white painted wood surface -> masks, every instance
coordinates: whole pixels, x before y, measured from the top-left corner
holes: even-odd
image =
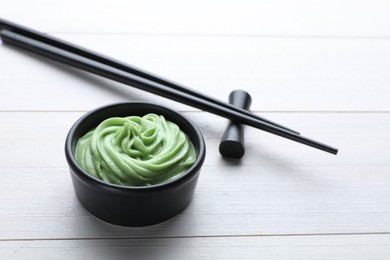
[[[157,259],[189,259],[194,260],[203,259],[212,260],[217,258],[224,259],[294,259],[298,260],[305,259],[346,259],[349,255],[350,259],[368,259],[387,260],[390,253],[390,235],[352,235],[348,236],[291,236],[263,237],[259,236],[253,237],[209,237],[179,238],[127,239],[77,240],[23,241],[7,241],[0,244],[0,254],[11,259],[42,259],[43,251],[48,259],[138,259],[142,260]]]
[[[245,89],[254,96],[252,111],[390,111],[390,92],[388,86],[390,59],[389,39],[323,39],[256,37],[225,37],[110,35],[55,34],[59,37],[100,52],[153,72],[225,100],[231,91],[238,88]],[[14,97],[1,99],[2,104],[1,108],[7,110],[88,110],[106,103],[130,100],[142,100],[162,103],[183,110],[194,110],[159,97],[91,75],[33,55],[24,53],[7,45],[0,49],[0,54],[7,62],[0,63],[3,84],[12,86],[2,90],[2,97]],[[45,102],[41,102],[43,92],[45,96]],[[59,100],[58,95],[68,97]],[[13,102],[16,98],[21,100],[17,103]]]
[[[390,50],[390,4],[386,1],[243,1],[214,1],[187,3],[180,1],[89,1],[0,0],[0,17],[35,28],[116,58],[174,80],[221,99],[226,99],[231,90],[241,88],[249,91],[253,99],[252,110],[261,115],[301,131],[304,135],[341,148],[337,157],[246,127],[246,154],[241,161],[223,160],[218,152],[218,145],[226,124],[225,119],[67,67],[5,45],[0,47],[0,259],[185,259],[390,259],[390,95],[389,86]],[[75,197],[63,151],[65,136],[74,121],[87,111],[101,105],[128,100],[139,100],[159,103],[181,111],[199,125],[206,139],[207,155],[193,202],[183,213],[165,223],[145,228],[123,228],[101,222],[84,210]]]

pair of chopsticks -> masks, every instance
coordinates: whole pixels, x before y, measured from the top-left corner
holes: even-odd
[[[333,154],[337,154],[338,150],[332,147],[302,136],[298,132],[273,122],[249,112],[190,89],[171,81],[152,74],[135,67],[91,51],[78,46],[13,23],[0,18],[0,37],[4,43],[10,44],[57,61],[98,75],[170,99],[229,119],[233,121],[251,126],[282,137],[316,148]]]

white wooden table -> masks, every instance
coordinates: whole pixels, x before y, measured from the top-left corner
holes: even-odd
[[[242,160],[225,160],[218,154],[218,144],[228,120],[48,60],[6,45],[0,47],[0,259],[390,259],[390,3],[386,1],[288,1],[173,1],[92,1],[0,0],[0,17],[28,26],[116,58],[184,84],[225,101],[233,89],[246,89],[253,97],[252,111],[270,119],[300,131],[305,135],[340,148],[339,155],[335,156],[247,127],[246,132],[246,154]],[[159,225],[143,228],[126,228],[114,226],[95,219],[79,203],[74,193],[63,151],[65,137],[72,124],[88,110],[110,103],[132,100],[155,102],[183,112],[199,125],[206,139],[207,156],[192,204],[181,214]]]

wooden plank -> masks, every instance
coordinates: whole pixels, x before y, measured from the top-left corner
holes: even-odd
[[[156,237],[285,234],[374,233],[390,232],[389,175],[388,151],[390,146],[390,114],[353,113],[270,113],[264,115],[302,131],[311,137],[340,147],[340,155],[334,156],[247,127],[247,153],[242,161],[223,160],[218,153],[218,144],[226,123],[224,119],[195,112],[185,113],[201,127],[207,143],[207,155],[193,202],[188,209],[175,218],[162,224],[146,228],[121,228],[98,221],[81,207],[74,194],[63,152],[64,139],[69,128],[82,113],[62,112],[41,113],[13,112],[1,112],[0,119],[3,125],[0,129],[1,157],[0,174],[2,178],[0,185],[0,239],[83,238],[129,238]]]
[[[246,127],[247,153],[241,161],[222,159],[218,152],[218,144],[226,124],[226,120],[171,101],[167,100],[42,59],[7,46],[0,46],[0,259],[271,259],[390,259],[390,197],[389,156],[390,140],[389,69],[390,58],[388,30],[390,3],[381,0],[365,1],[310,1],[298,0],[254,1],[198,1],[194,4],[173,0],[151,2],[114,0],[109,3],[101,0],[91,1],[1,0],[0,17],[46,32],[143,68],[225,100],[231,90],[239,88],[248,90],[254,99],[252,109],[271,119],[301,131],[305,135],[339,147],[340,155],[334,156]],[[139,100],[162,104],[185,112],[201,129],[207,142],[207,157],[193,201],[185,211],[169,221],[147,228],[126,228],[114,226],[95,219],[79,203],[74,194],[63,152],[64,140],[69,128],[83,112],[104,104],[129,100]]]
[[[373,235],[369,236],[334,236],[280,237],[216,237],[157,239],[119,239],[101,240],[25,241],[0,241],[0,257],[7,259],[127,259],[211,259],[258,259],[262,258],[271,259],[382,259],[388,259],[390,255],[390,235]]]
[[[122,35],[68,35],[58,34],[57,36],[174,80],[209,95],[226,100],[231,91],[238,88],[247,90],[253,97],[252,111],[390,111],[390,92],[388,87],[389,79],[390,55],[388,39],[322,39],[241,37],[237,38],[215,37],[140,36]],[[1,81],[0,110],[88,110],[107,103],[131,100],[139,100],[159,103],[183,110],[195,111],[195,109],[121,84],[99,78],[83,72],[28,54],[7,46],[0,46],[0,69],[2,73]]]
[[[71,0],[54,2],[46,0],[40,0],[32,2],[27,0],[3,0],[0,16],[42,30],[52,32],[115,33],[190,34],[265,35],[282,35],[373,36],[383,36],[388,37],[389,12],[390,6],[387,1],[376,0],[368,1],[337,0],[323,1],[286,0],[266,1],[247,0],[242,2],[230,1],[209,1],[203,0],[192,3],[184,3],[178,0],[156,1],[151,2],[135,1],[113,0],[108,3],[102,0],[97,0],[93,2]]]

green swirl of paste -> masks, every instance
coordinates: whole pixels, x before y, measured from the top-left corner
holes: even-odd
[[[76,160],[81,167],[91,175],[106,182],[120,185],[131,186],[140,186],[151,185],[165,182],[170,179],[174,178],[187,171],[194,163],[196,159],[196,153],[192,144],[187,135],[182,132],[176,124],[165,119],[162,115],[148,114],[142,117],[136,116],[131,116],[122,118],[118,117],[108,118],[96,127],[78,140],[75,153]]]

